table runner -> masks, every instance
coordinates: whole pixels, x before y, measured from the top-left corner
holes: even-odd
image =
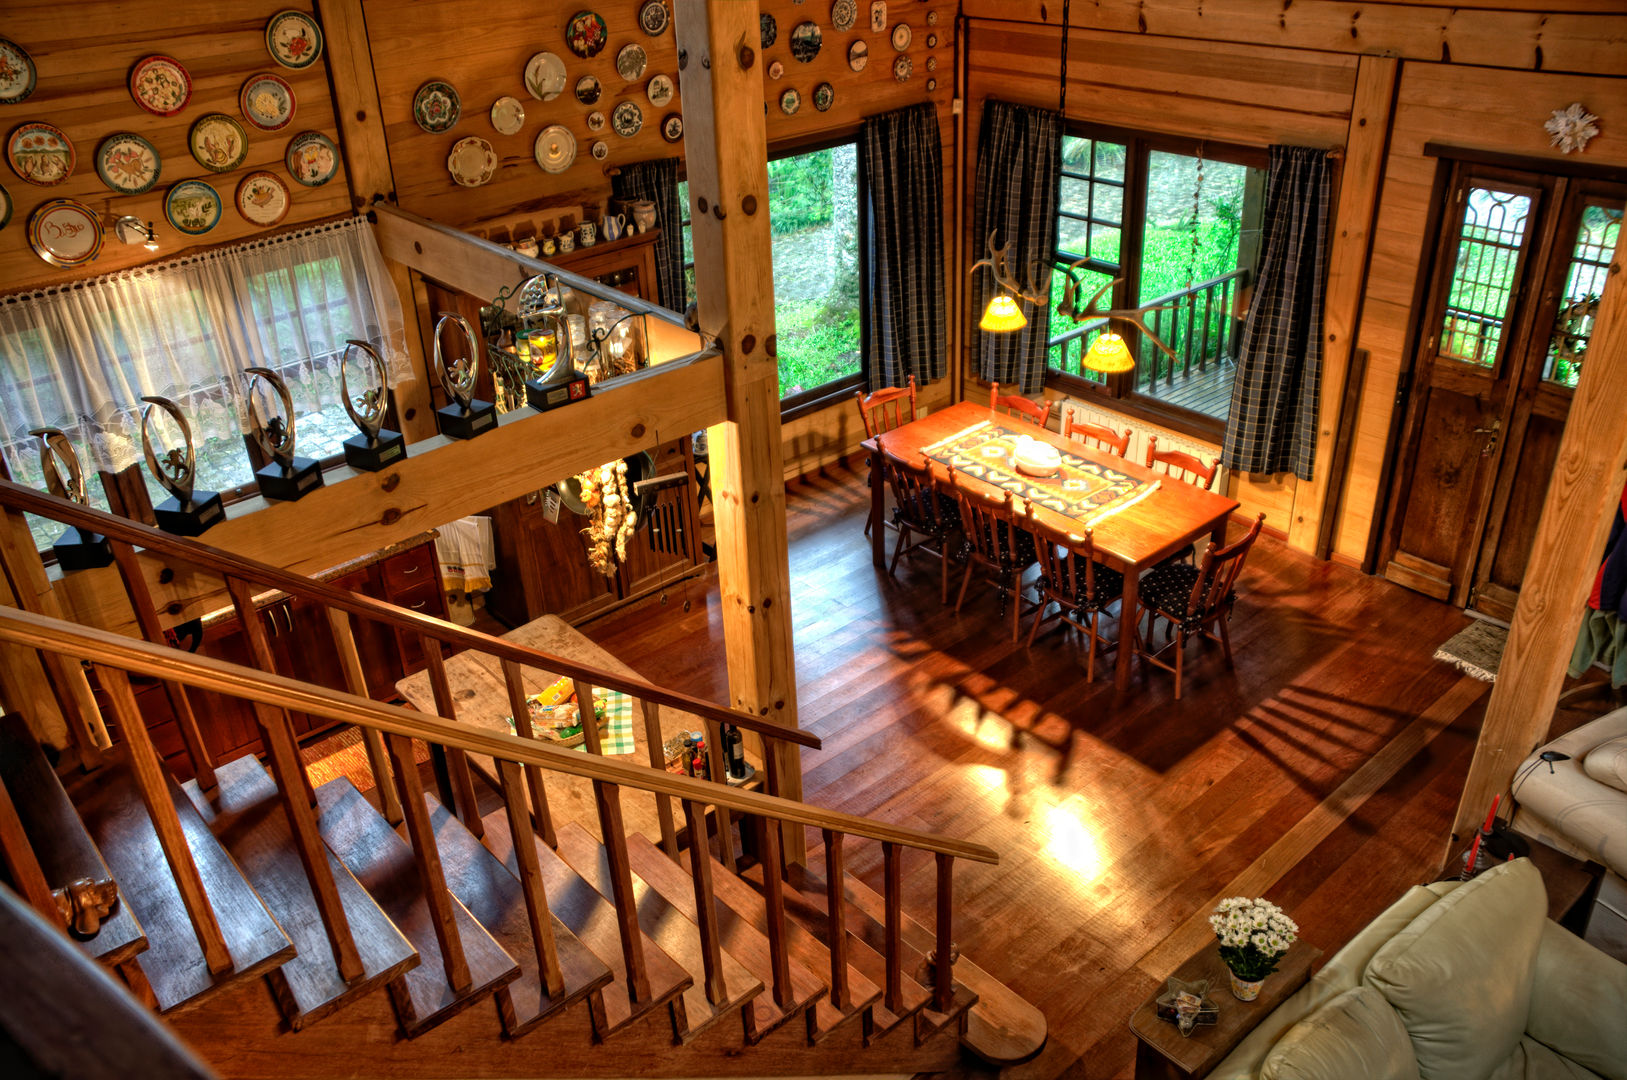
[[[605,700],[605,720],[601,728],[601,748],[603,756],[634,754],[636,747],[632,728],[633,699],[628,695],[619,691],[607,690]],[[511,733],[516,733],[513,716],[504,717]],[[588,753],[586,741],[571,748]]]

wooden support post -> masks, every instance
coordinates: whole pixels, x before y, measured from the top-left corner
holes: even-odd
[[[827,941],[831,964],[830,1003],[835,1007],[844,1011],[849,1007],[850,995],[848,976],[848,949],[845,908],[845,858],[842,846],[845,834],[825,828],[822,832],[825,856],[826,894],[829,925]]]
[[[1627,282],[1621,273],[1625,247],[1618,241],[1594,325],[1594,330],[1558,451],[1496,682],[1493,688],[1454,823],[1450,847],[1480,824],[1494,795],[1507,793],[1518,765],[1545,739],[1612,518],[1621,497],[1627,458],[1627,410],[1622,407],[1620,388],[1627,383]]]
[[[728,1000],[728,993],[721,965],[720,931],[712,879],[711,861],[701,844],[697,844],[693,839],[705,831],[705,805],[684,799],[683,808],[686,824],[691,836],[691,870],[696,904],[697,922],[702,949],[706,997],[711,1004],[720,1005]]]
[[[763,55],[758,48],[758,4],[716,0],[677,0],[675,23],[679,50],[689,58],[684,71],[687,170],[697,271],[698,314],[702,331],[717,338],[725,361],[726,421],[708,430],[724,632],[732,704],[790,728],[797,726],[774,304],[762,84]],[[796,746],[775,742],[765,747],[765,767],[778,775],[781,795],[801,799],[800,757]],[[802,830],[793,828],[785,837],[787,856],[800,862],[806,854]]]
[[[462,994],[473,985],[454,912],[454,900],[447,887],[436,838],[424,800],[424,793],[409,737],[391,734],[387,740],[398,785],[408,834],[426,900],[429,907],[447,981],[455,993]],[[515,838],[515,847],[519,847],[525,838],[523,834]]]
[[[556,1000],[564,993],[565,987],[537,851],[528,822],[520,768],[516,763],[496,758],[503,798],[522,888],[526,901],[529,924],[542,978],[549,997]]]
[[[466,753],[461,748],[445,747],[445,756],[455,800],[454,810],[460,821],[477,838],[483,837],[484,829]],[[437,714],[449,721],[456,721],[456,709],[445,667],[441,641],[428,634],[421,634],[420,639],[435,700]]]
[[[348,691],[360,697],[369,697],[364,670],[356,646],[350,614],[335,608],[328,608],[326,613]],[[393,826],[402,822],[402,812],[382,736],[376,728],[361,727],[361,735],[380,799],[383,816]]]
[[[533,827],[550,848],[558,848],[558,842],[547,801],[541,767],[527,763],[522,770],[529,796]],[[523,738],[533,738],[529,708],[523,682],[521,665],[511,660],[502,660],[502,665],[507,693],[517,735]]]

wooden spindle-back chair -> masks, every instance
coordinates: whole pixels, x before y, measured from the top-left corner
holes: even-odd
[[[1127,456],[1129,442],[1132,435],[1132,429],[1126,428],[1122,435],[1118,435],[1109,427],[1078,419],[1070,412],[1065,419],[1063,432],[1064,437],[1078,439],[1087,445],[1097,447],[1122,458]]]
[[[905,387],[888,387],[867,394],[861,390],[854,390],[854,396],[868,440],[916,419],[916,378],[911,374]],[[869,536],[874,523],[871,517],[867,516],[863,535]]]
[[[1047,621],[1046,609],[1052,602],[1059,606],[1056,618],[1080,631],[1087,638],[1087,681],[1094,678],[1094,662],[1099,645],[1105,652],[1118,646],[1118,639],[1106,639],[1100,632],[1100,618],[1112,604],[1122,599],[1124,580],[1123,573],[1095,561],[1092,529],[1087,528],[1082,536],[1053,529],[1036,520],[1030,503],[1026,526],[1035,539],[1040,572],[1037,584],[1039,603],[1027,642],[1031,648],[1042,623]]]
[[[1047,426],[1050,410],[1049,402],[1044,401],[1036,402],[1020,395],[1000,395],[1000,384],[993,383],[990,392],[990,407],[993,412],[1016,416],[1019,419],[1043,428]]]
[[[1218,460],[1207,464],[1196,456],[1179,450],[1158,450],[1156,436],[1149,433],[1146,463],[1148,467],[1207,490],[1212,490],[1218,471]]]
[[[1021,526],[1013,492],[1003,492],[1003,498],[995,498],[965,486],[950,468],[947,485],[960,505],[961,529],[966,539],[962,550],[968,564],[955,607],[957,613],[961,609],[974,574],[980,569],[985,571],[986,579],[999,591],[1000,615],[1004,616],[1008,590],[1011,595],[1012,641],[1020,640],[1023,572],[1036,561],[1034,538]]]
[[[1189,637],[1201,636],[1221,643],[1227,666],[1233,665],[1227,625],[1236,602],[1236,584],[1247,557],[1263,526],[1263,512],[1240,539],[1221,547],[1210,541],[1198,566],[1186,563],[1166,563],[1145,574],[1140,585],[1140,601],[1149,614],[1146,640],[1136,631],[1135,648],[1141,658],[1175,674],[1175,699],[1181,698],[1184,646]],[[1164,646],[1153,650],[1152,643],[1159,619],[1167,620],[1170,639]],[[1172,646],[1175,652],[1173,664],[1159,657]]]
[[[928,459],[922,457],[915,462],[908,461],[883,448],[883,467],[886,481],[893,494],[895,504],[892,523],[896,527],[898,535],[887,573],[893,577],[901,554],[913,550],[925,550],[938,556],[942,564],[941,585],[942,602],[948,601],[950,551],[948,538],[959,529],[960,510],[954,499],[940,491],[931,474]],[[911,536],[918,538],[911,544]]]

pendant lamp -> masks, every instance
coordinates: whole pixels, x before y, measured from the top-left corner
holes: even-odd
[[[1124,341],[1119,335],[1111,333],[1102,333],[1094,341],[1084,356],[1082,362],[1084,369],[1107,374],[1121,373],[1133,370],[1134,360]]]
[[[979,323],[980,328],[986,331],[1003,332],[1017,331],[1027,325],[1027,320],[1013,297],[1005,293],[1000,293],[992,297]]]

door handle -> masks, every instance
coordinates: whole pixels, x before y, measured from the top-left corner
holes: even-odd
[[[1481,451],[1481,457],[1487,457],[1492,453],[1497,445],[1500,435],[1501,417],[1494,417],[1488,427],[1476,427],[1472,433],[1483,434],[1487,435],[1487,439]]]

